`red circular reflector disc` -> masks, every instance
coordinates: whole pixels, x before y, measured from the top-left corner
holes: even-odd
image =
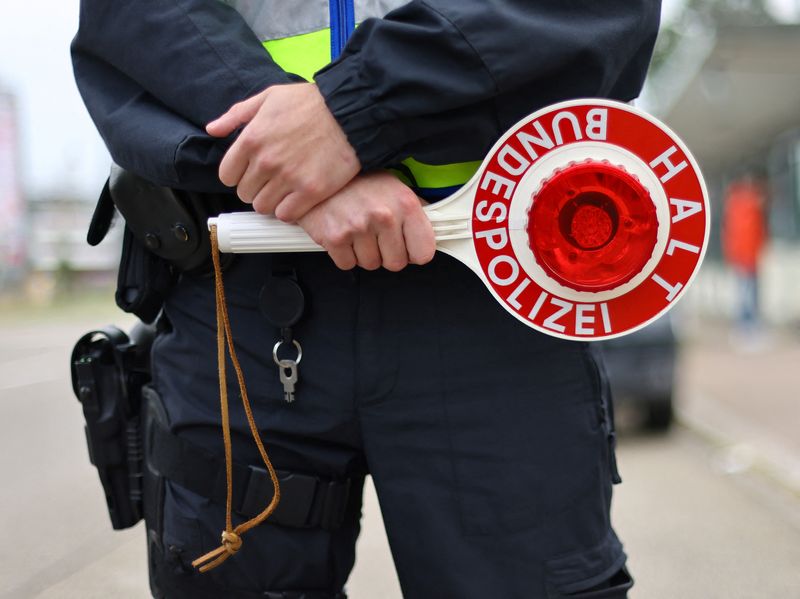
[[[570,164],[547,178],[533,197],[529,211],[527,229],[529,245],[537,261],[549,275],[564,286],[580,291],[599,291],[612,289],[630,280],[645,267],[656,247],[658,225],[655,207],[646,188],[623,168],[609,163],[588,160],[579,164]]]
[[[709,215],[707,192],[696,162],[680,139],[656,119],[626,104],[604,100],[576,100],[550,106],[522,120],[496,143],[480,171],[472,211],[473,244],[481,276],[502,306],[527,325],[552,335],[569,339],[598,340],[619,336],[637,330],[666,311],[681,297],[699,268],[708,241]]]

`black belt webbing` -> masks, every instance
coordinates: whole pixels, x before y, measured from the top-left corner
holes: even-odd
[[[157,423],[153,423],[153,429],[150,433],[150,444],[148,463],[156,472],[173,482],[220,505],[226,505],[226,472],[224,459],[185,439],[172,434]],[[353,478],[336,481],[323,479],[310,475],[277,470],[282,498],[274,512],[266,522],[301,528],[321,527],[326,530],[334,530],[342,525]],[[267,469],[233,462],[233,510],[247,518],[252,518],[260,513],[270,501],[274,488]]]

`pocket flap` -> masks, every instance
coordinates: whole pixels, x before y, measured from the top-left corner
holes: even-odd
[[[610,532],[604,541],[592,548],[547,560],[546,565],[548,588],[553,590],[551,597],[557,598],[587,590],[609,579],[625,565],[626,557],[621,544],[614,533]]]

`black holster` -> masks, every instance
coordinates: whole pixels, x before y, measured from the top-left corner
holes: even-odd
[[[114,164],[109,178],[101,193],[88,231],[87,242],[95,246],[104,239],[113,221],[116,208],[125,220],[125,227],[115,300],[122,310],[134,314],[146,323],[153,322],[181,272],[204,273],[211,271],[210,244],[206,223],[209,217],[224,211],[242,210],[247,207],[230,194],[207,194],[176,190],[154,184]],[[223,257],[223,266],[233,258],[230,254]]]
[[[71,359],[72,389],[82,405],[85,421],[85,431],[90,461],[97,468],[105,496],[113,529],[124,529],[134,525],[142,518],[142,477],[143,463],[140,407],[142,386],[150,380],[150,349],[154,335],[153,329],[140,324],[132,330],[130,337],[115,326],[87,333],[75,344]]]

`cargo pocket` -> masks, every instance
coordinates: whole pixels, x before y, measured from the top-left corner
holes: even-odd
[[[520,352],[520,363],[505,365],[504,371],[487,383],[484,376],[465,373],[449,377],[451,385],[445,398],[452,458],[464,532],[469,535],[489,535],[535,528],[547,522],[549,527],[573,517],[569,514],[585,512],[600,500],[597,490],[605,486],[600,477],[605,468],[599,467],[605,455],[605,436],[601,427],[596,388],[583,360],[583,349],[576,346],[555,352],[532,355]]]
[[[167,496],[165,504],[165,514],[163,534],[164,560],[167,566],[175,573],[193,574],[194,570],[191,564],[193,560],[202,555],[211,547],[204,546],[199,519],[191,514],[182,513],[181,499],[176,497],[174,485],[168,485]]]
[[[191,561],[203,552],[201,529],[198,521],[183,499],[175,496],[176,490],[155,468],[153,457],[155,432],[157,427],[168,428],[169,422],[162,398],[153,385],[145,385],[142,390],[145,468],[144,473],[144,513],[147,531],[148,565],[151,589],[154,598],[164,596],[168,579],[177,574],[192,573]]]
[[[143,472],[143,506],[147,543],[147,555],[149,582],[151,593],[155,598],[164,598],[165,592],[162,579],[167,568],[166,563],[167,554],[163,538],[164,528],[164,505],[166,481],[152,466],[153,435],[157,426],[168,426],[168,418],[161,398],[153,386],[149,384],[142,387],[142,418],[144,467]]]
[[[552,558],[546,561],[545,566],[548,594],[548,599],[565,599],[569,598],[592,599],[625,599],[627,592],[632,586],[633,582],[624,566],[626,559],[622,546],[613,531],[609,531],[604,541],[592,548]]]
[[[627,594],[633,585],[633,581],[626,569],[623,568],[614,575],[609,581],[585,591],[581,591],[564,596],[577,599],[627,599]]]

